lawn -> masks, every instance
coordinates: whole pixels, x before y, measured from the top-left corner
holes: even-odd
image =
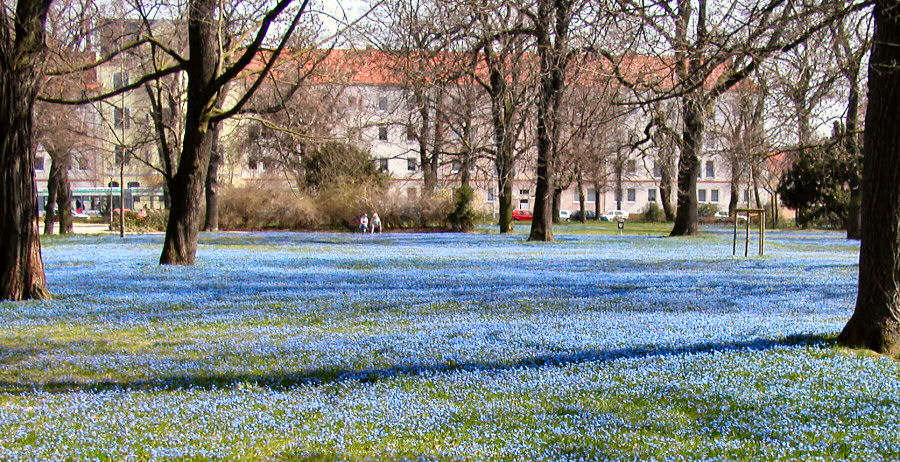
[[[664,228],[627,226],[625,236],[605,227],[576,225],[558,227],[558,243],[526,243],[522,234],[387,234],[381,235],[272,233],[203,235],[195,268],[156,266],[162,236],[78,236],[44,241],[47,275],[56,301],[0,304],[0,460],[272,459],[277,460],[658,460],[731,459],[754,460],[898,460],[900,451],[900,362],[836,347],[833,339],[851,312],[855,296],[858,246],[836,233],[772,232],[766,258],[733,259],[729,229],[710,229],[703,238],[663,238]]]

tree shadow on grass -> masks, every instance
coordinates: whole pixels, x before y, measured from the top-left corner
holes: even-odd
[[[235,373],[182,375],[154,378],[117,381],[50,381],[42,383],[25,383],[0,381],[0,393],[10,394],[92,392],[119,391],[181,391],[191,389],[225,389],[245,384],[279,390],[286,390],[300,386],[311,386],[347,382],[370,383],[395,377],[429,375],[460,371],[493,372],[611,361],[623,359],[637,359],[720,352],[761,351],[787,346],[824,346],[835,344],[834,336],[802,334],[775,339],[759,338],[733,342],[708,342],[677,347],[663,347],[645,346],[606,350],[588,350],[573,352],[544,354],[507,362],[481,362],[437,363],[397,366],[375,369],[352,370],[335,368],[326,368],[289,372],[278,371],[268,374],[245,374]]]

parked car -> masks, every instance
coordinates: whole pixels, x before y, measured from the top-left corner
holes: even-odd
[[[528,221],[532,220],[533,216],[533,212],[529,210],[515,209],[512,215],[513,220],[518,221]]]
[[[568,210],[560,210],[559,212],[559,216],[560,220],[568,220],[571,214]]]
[[[713,215],[717,222],[731,222],[731,217],[727,211],[718,211]],[[738,222],[745,222],[748,218],[744,215],[737,214],[736,217]]]
[[[571,213],[567,220],[570,221],[581,221],[581,212],[582,211],[578,210]],[[586,215],[586,220],[596,220],[596,212],[592,210],[586,210],[585,217]]]
[[[72,212],[72,217],[75,218],[90,218],[90,216],[82,210],[73,209]]]
[[[601,221],[610,221],[627,220],[629,215],[627,212],[620,210],[611,210],[600,216]]]

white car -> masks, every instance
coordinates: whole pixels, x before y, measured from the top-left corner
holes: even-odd
[[[560,220],[567,220],[569,219],[571,215],[570,211],[566,210],[560,210],[559,212],[559,216]]]
[[[627,220],[629,215],[627,212],[620,210],[611,210],[600,216],[601,221],[619,221],[619,220],[623,221]]]
[[[728,211],[717,211],[713,216],[719,221],[730,221],[731,219],[730,215],[729,215]],[[744,215],[736,215],[737,221],[742,222],[746,221],[747,217]]]

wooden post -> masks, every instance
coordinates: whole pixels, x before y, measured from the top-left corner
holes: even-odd
[[[737,228],[737,213],[735,210],[733,218],[733,238],[732,255],[736,257],[736,250]]]
[[[760,216],[759,235],[759,256],[764,256],[765,229],[766,217],[766,213],[763,209]]]
[[[748,212],[746,218],[745,241],[745,252],[744,257],[748,257],[749,253],[750,235],[750,223],[752,216],[752,214]]]

